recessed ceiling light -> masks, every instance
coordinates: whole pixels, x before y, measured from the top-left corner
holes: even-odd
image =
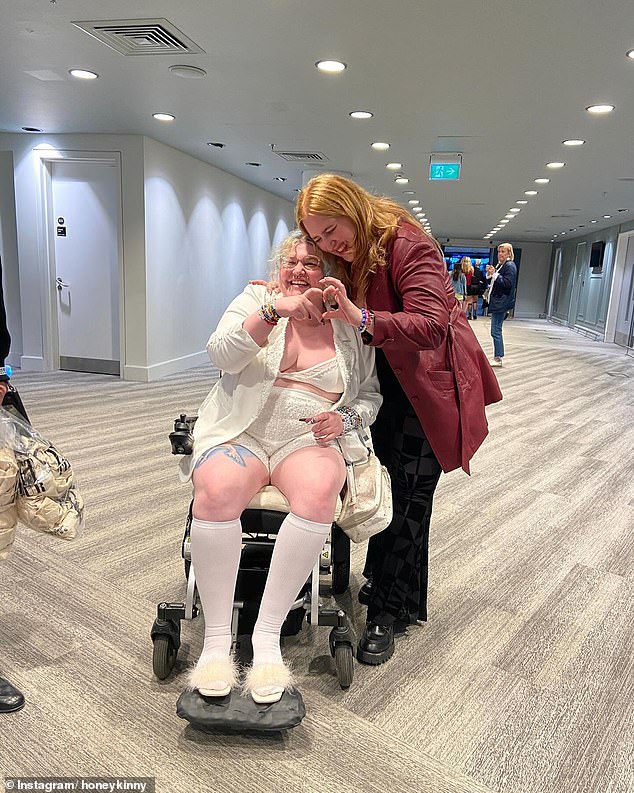
[[[407,202],[411,205],[417,205],[419,204],[419,200],[415,199],[411,199]]]
[[[562,233],[561,231],[561,236],[566,235],[566,233],[564,230]]]
[[[390,144],[386,142],[374,142],[371,144],[371,148],[378,151],[384,151],[389,149],[390,148]]]
[[[507,214],[506,216],[505,214],[505,219],[509,220],[514,218],[516,216],[512,214]]]
[[[553,237],[555,238],[559,236],[558,234],[554,234]]]
[[[565,162],[550,162],[546,164],[546,167],[550,169],[559,169],[564,167],[565,166]]]
[[[594,224],[598,222],[599,221],[595,219],[589,221],[591,222],[589,223]]]
[[[328,73],[339,73],[345,70],[348,66],[344,63],[336,60],[323,60],[315,63],[315,65],[320,71]]]
[[[158,112],[153,114],[153,118],[157,120],[166,122],[175,120],[175,116],[173,114]]]
[[[100,76],[96,73],[91,71],[80,69],[69,69],[69,74],[73,77],[78,79],[89,80],[97,79]]]
[[[411,190],[407,190],[402,192],[404,193],[402,194],[409,195],[415,195],[415,191]]]
[[[528,201],[526,200],[519,200],[515,202],[519,205],[524,205],[528,204]]]
[[[391,170],[398,170],[402,168],[404,164],[396,162],[386,163],[386,168],[390,169]]]
[[[605,219],[607,219],[611,218],[611,215],[610,214],[605,214],[607,215],[603,215],[604,220]]]
[[[572,228],[568,231],[573,232],[574,232],[578,229],[576,228]]]
[[[538,191],[530,190],[524,192],[525,195],[529,195],[531,196],[538,195]]]
[[[274,177],[274,180],[279,182],[283,182],[287,181],[287,178],[285,177],[281,177],[277,176],[279,177]]]
[[[585,108],[587,112],[594,114],[606,114],[612,112],[615,108],[615,106],[607,104],[597,104]]]
[[[169,67],[170,73],[178,77],[189,79],[201,79],[205,77],[207,73],[204,69],[195,66],[187,65],[174,65]]]
[[[261,165],[261,163],[257,162],[246,162],[245,165],[255,167],[260,167]]]
[[[499,222],[500,225],[504,225],[508,224],[509,220],[505,219],[500,221]]]
[[[373,113],[369,111],[354,111],[349,113],[352,118],[359,119],[368,119],[373,117]]]
[[[580,146],[585,144],[585,141],[581,139],[569,139],[562,141],[563,145],[568,146]]]
[[[409,181],[409,179],[405,177],[396,177],[395,179],[395,183],[400,184],[407,184]]]
[[[521,212],[521,208],[517,207],[516,208],[512,208],[508,211],[511,213],[516,214],[520,212]]]
[[[626,208],[619,208],[617,211],[620,213],[628,212],[630,210]]]
[[[550,179],[546,178],[538,178],[534,180],[535,183],[540,184],[546,184],[550,182]]]
[[[22,131],[33,133],[37,133],[42,132],[42,129],[37,128],[33,127],[26,126],[22,127]]]
[[[630,58],[630,59],[634,60],[634,48],[626,53],[626,57]]]

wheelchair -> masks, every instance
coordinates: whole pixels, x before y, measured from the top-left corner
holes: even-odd
[[[330,536],[310,576],[299,593],[282,627],[281,636],[295,635],[301,630],[305,617],[309,624],[331,627],[329,638],[329,649],[334,660],[338,682],[342,689],[350,688],[354,673],[354,637],[346,614],[342,609],[324,607],[319,600],[320,574],[332,573],[332,594],[342,594],[348,588],[350,573],[350,540],[335,521],[342,505],[339,499]],[[242,550],[234,598],[232,624],[232,650],[240,646],[239,637],[251,634],[257,617],[277,533],[285,516],[290,510],[290,505],[281,492],[273,486],[266,486],[253,498],[241,516],[242,530]],[[157,615],[151,630],[153,646],[153,671],[157,678],[166,679],[173,670],[180,646],[181,621],[194,619],[201,613],[194,570],[191,563],[190,536],[193,500],[189,507],[181,548],[187,585],[185,602],[160,602],[157,607]],[[174,422],[174,430],[169,436],[173,455],[191,455],[193,448],[192,430],[197,417],[181,414]]]

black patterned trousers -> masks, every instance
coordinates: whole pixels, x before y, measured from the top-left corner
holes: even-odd
[[[412,406],[403,394],[403,399],[385,400],[371,429],[376,454],[389,471],[392,482],[393,506],[393,520],[388,528],[370,539],[363,574],[373,580],[372,593],[367,614],[368,621],[386,625],[402,621],[407,624],[427,619],[427,601],[429,533],[434,492],[440,477],[441,469]]]

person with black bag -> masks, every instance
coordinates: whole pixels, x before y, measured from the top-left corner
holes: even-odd
[[[10,369],[4,365],[9,354],[11,339],[7,325],[2,285],[2,272],[0,263],[0,402],[4,399],[9,387]],[[5,678],[0,677],[0,713],[15,712],[24,706],[24,695]]]

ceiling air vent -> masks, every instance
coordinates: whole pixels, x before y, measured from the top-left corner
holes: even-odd
[[[201,48],[165,19],[138,19],[130,20],[73,21],[72,24],[123,55],[176,55],[205,53]]]
[[[282,159],[293,162],[309,162],[313,163],[326,161],[329,159],[319,152],[282,151],[280,151],[273,149],[274,153],[282,158]]]

